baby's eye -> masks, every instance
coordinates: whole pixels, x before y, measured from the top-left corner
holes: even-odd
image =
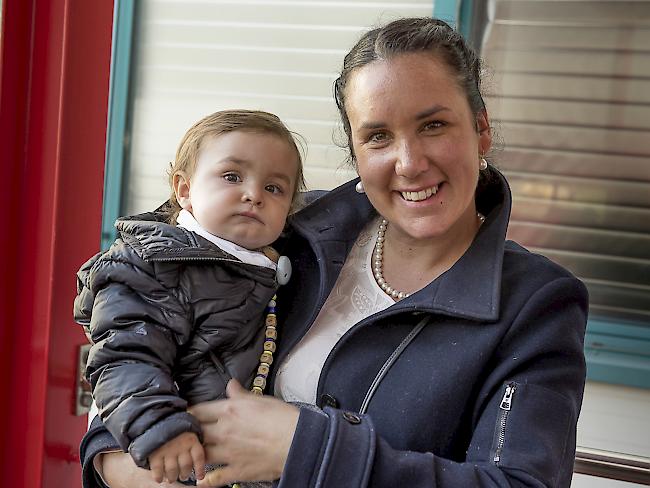
[[[265,190],[271,193],[276,194],[280,194],[284,193],[284,190],[279,186],[274,184],[270,184],[265,187]]]
[[[223,178],[228,182],[233,183],[237,183],[242,181],[240,176],[238,174],[234,173],[227,173],[223,175]]]

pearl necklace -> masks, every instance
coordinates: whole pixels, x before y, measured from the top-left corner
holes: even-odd
[[[388,222],[386,219],[382,219],[377,232],[377,238],[375,248],[373,254],[373,274],[376,282],[384,292],[392,298],[397,301],[410,296],[410,293],[394,289],[387,282],[383,276],[383,249],[385,241],[385,233],[387,228]],[[481,213],[476,213],[479,221],[479,226],[484,222],[485,218]]]
[[[393,289],[386,281],[383,276],[383,248],[385,240],[385,233],[387,228],[388,222],[386,219],[382,219],[377,232],[377,238],[375,248],[373,254],[373,272],[376,282],[385,293],[396,300],[400,300],[411,295],[409,293]]]

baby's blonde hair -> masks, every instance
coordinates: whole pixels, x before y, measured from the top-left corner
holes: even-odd
[[[170,165],[168,173],[170,186],[172,190],[171,195],[168,201],[169,222],[175,224],[177,216],[181,209],[174,191],[174,176],[181,171],[190,179],[194,173],[198,156],[204,141],[208,137],[215,137],[228,132],[241,131],[275,135],[288,144],[295,152],[298,164],[295,187],[292,197],[292,212],[298,208],[297,201],[299,193],[305,189],[305,184],[303,172],[302,152],[296,140],[299,135],[289,130],[276,115],[264,111],[242,110],[225,110],[208,115],[194,124],[185,134],[178,147],[174,161]]]

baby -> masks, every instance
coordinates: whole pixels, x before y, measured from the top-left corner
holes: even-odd
[[[170,171],[172,194],[168,202],[153,212],[117,219],[118,238],[108,251],[92,258],[78,272],[78,295],[75,301],[75,319],[83,325],[93,344],[88,360],[86,372],[101,419],[124,451],[128,451],[138,466],[151,468],[155,481],[187,479],[194,468],[196,479],[204,478],[204,456],[199,423],[186,410],[189,405],[225,397],[225,386],[232,377],[248,385],[257,372],[253,389],[261,395],[274,348],[275,333],[274,298],[278,285],[288,278],[288,262],[269,247],[280,236],[300,190],[304,187],[301,155],[292,134],[275,115],[258,111],[221,111],[204,118],[188,130],[180,144]]]

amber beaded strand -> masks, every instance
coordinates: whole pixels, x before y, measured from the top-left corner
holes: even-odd
[[[260,363],[257,370],[257,373],[253,381],[253,385],[251,389],[252,393],[259,396],[262,396],[266,387],[268,375],[273,361],[273,355],[276,350],[277,330],[276,303],[277,296],[275,294],[267,306],[265,324],[265,339],[262,353],[260,357]],[[231,488],[240,488],[239,483],[234,483]]]

